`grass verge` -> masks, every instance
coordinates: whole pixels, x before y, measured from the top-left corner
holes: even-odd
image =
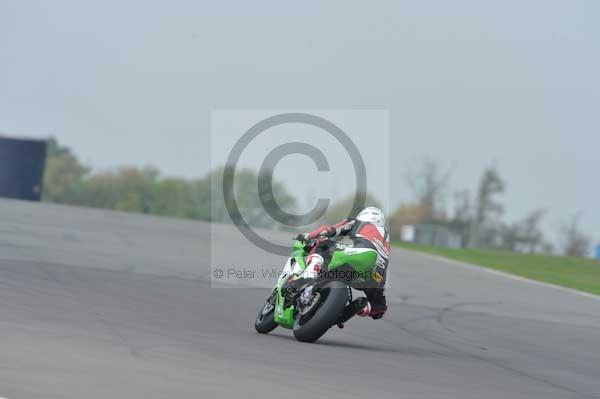
[[[399,247],[422,252],[481,266],[548,283],[571,288],[590,293],[600,295],[600,260],[533,254],[523,254],[504,251],[473,249],[452,249],[435,247],[417,244],[401,243],[395,243]]]

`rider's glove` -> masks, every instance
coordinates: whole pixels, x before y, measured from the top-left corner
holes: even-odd
[[[299,241],[306,244],[307,242],[307,238],[305,234],[298,234],[295,238],[295,240]]]

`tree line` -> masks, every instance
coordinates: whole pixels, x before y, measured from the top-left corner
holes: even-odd
[[[500,174],[497,165],[493,164],[484,169],[479,179],[476,190],[472,193],[468,190],[460,190],[454,193],[452,211],[448,213],[444,205],[449,192],[449,185],[453,170],[452,166],[444,168],[440,162],[430,157],[425,157],[416,163],[405,175],[405,179],[414,196],[412,202],[404,203],[392,214],[390,225],[393,233],[399,237],[401,226],[408,225],[429,224],[443,227],[461,236],[461,246],[465,248],[489,248],[516,252],[560,254],[571,256],[584,257],[589,255],[592,242],[591,237],[582,231],[580,224],[582,213],[578,212],[561,222],[559,232],[560,242],[554,244],[545,236],[542,225],[548,211],[544,209],[532,209],[523,219],[509,222],[504,220],[505,208],[502,202],[502,195],[506,192],[507,184],[505,180]]]
[[[490,248],[523,252],[561,253],[571,256],[588,256],[592,239],[580,229],[581,213],[576,213],[561,224],[560,233],[562,240],[558,249],[546,238],[541,225],[547,213],[545,209],[534,209],[521,220],[506,222],[503,218],[505,209],[501,200],[507,186],[496,165],[489,166],[482,173],[475,192],[460,190],[453,194],[453,211],[447,212],[445,205],[454,167],[443,168],[441,163],[431,158],[423,158],[403,176],[415,196],[412,201],[402,203],[389,217],[392,238],[399,239],[402,226],[428,224],[443,227],[460,236],[460,246],[467,248]],[[218,168],[197,179],[170,178],[161,176],[159,170],[153,167],[125,167],[104,171],[94,171],[82,164],[69,148],[62,146],[54,139],[49,140],[42,201],[216,222],[230,222],[223,195],[222,184],[224,169]],[[268,212],[278,206],[284,209],[294,209],[297,205],[295,196],[288,192],[282,182],[273,182],[273,196],[263,204],[259,201],[258,184],[260,177],[253,169],[236,170],[235,197],[240,213],[251,226],[268,228],[276,225]],[[351,209],[354,196],[333,203],[319,222],[330,222],[347,216]],[[366,193],[369,205],[381,206],[374,195]]]
[[[42,200],[48,202],[183,218],[217,222],[230,222],[223,198],[222,187],[223,168],[216,169],[197,179],[171,178],[161,176],[159,170],[153,167],[123,167],[113,170],[95,172],[82,164],[69,148],[60,145],[54,138],[48,141],[48,151],[44,179]],[[240,212],[251,226],[271,228],[274,221],[268,216],[267,209],[258,200],[258,176],[254,171],[246,169],[236,171],[235,195]],[[273,182],[273,200],[283,207],[295,207],[295,199],[280,182]]]

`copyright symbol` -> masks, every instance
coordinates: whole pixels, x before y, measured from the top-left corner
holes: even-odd
[[[219,279],[223,277],[224,273],[222,269],[215,269],[213,273],[214,277]]]
[[[267,118],[257,123],[245,132],[240,139],[236,142],[227,159],[223,175],[223,195],[226,209],[234,224],[243,235],[251,242],[258,247],[273,254],[285,256],[289,253],[289,248],[269,241],[254,231],[242,216],[234,195],[234,179],[238,161],[244,150],[252,140],[265,131],[276,126],[287,124],[302,124],[316,127],[329,134],[341,144],[351,159],[354,168],[356,183],[356,190],[353,205],[348,217],[355,214],[364,207],[366,200],[366,169],[364,161],[356,145],[344,131],[328,120],[312,114],[304,113],[284,113]],[[294,226],[307,225],[316,221],[327,211],[329,200],[319,199],[315,207],[305,215],[296,215],[288,213],[281,209],[274,200],[272,171],[277,163],[284,157],[291,154],[303,154],[311,158],[317,167],[318,171],[328,171],[329,167],[326,156],[316,147],[308,143],[295,142],[283,144],[277,147],[268,154],[260,169],[258,181],[259,199],[265,210],[273,219],[287,226]]]

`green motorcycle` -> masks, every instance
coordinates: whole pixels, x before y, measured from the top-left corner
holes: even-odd
[[[258,313],[255,323],[256,332],[267,334],[279,326],[292,330],[296,339],[303,342],[316,342],[331,326],[339,325],[354,316],[355,312],[348,304],[352,302],[352,286],[356,287],[373,281],[372,271],[377,260],[377,253],[374,249],[345,246],[333,240],[322,239],[318,242],[306,244],[300,241],[294,241],[292,254],[288,259],[273,291]],[[307,270],[306,259],[313,244],[332,248],[332,256],[326,270]]]

